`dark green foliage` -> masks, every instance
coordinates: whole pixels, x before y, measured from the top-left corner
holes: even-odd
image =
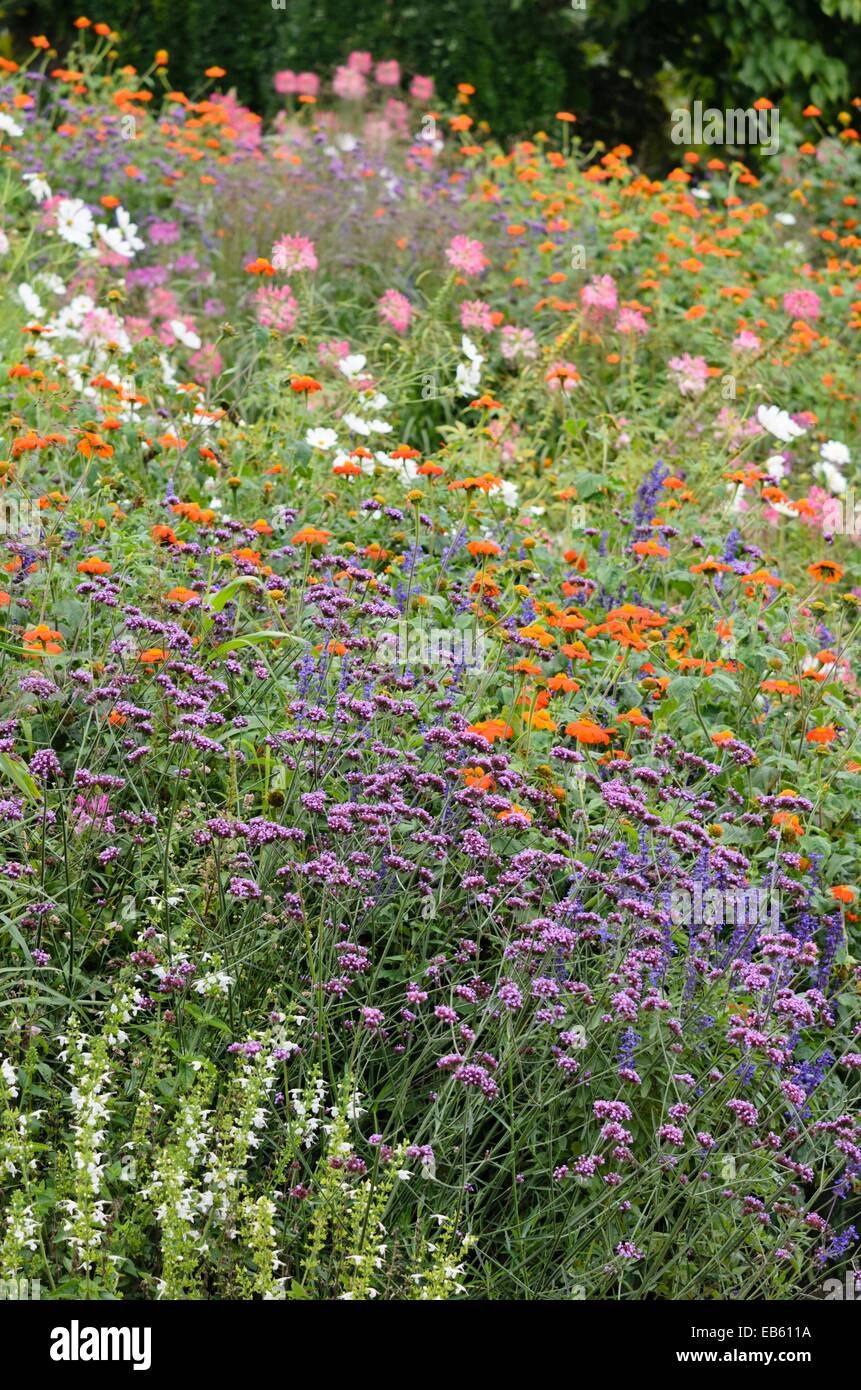
[[[145,70],[158,47],[170,50],[170,82],[193,95],[208,64],[222,64],[241,99],[267,115],[278,108],[271,75],[278,69],[313,70],[326,75],[354,49],[369,49],[376,59],[397,58],[407,78],[416,72],[434,77],[442,99],[450,99],[458,82],[470,82],[478,89],[473,109],[501,137],[533,133],[563,107],[577,113],[584,136],[627,141],[643,157],[667,142],[667,106],[695,99],[721,106],[749,105],[758,95],[802,104],[809,98],[825,108],[850,101],[861,56],[861,0],[616,0],[610,5],[587,0],[412,0],[273,0],[206,0],[99,0],[89,17],[111,23],[122,34],[124,58]],[[0,6],[14,53],[26,52],[30,35],[44,32],[62,52],[74,37],[75,4],[68,0],[23,0]]]

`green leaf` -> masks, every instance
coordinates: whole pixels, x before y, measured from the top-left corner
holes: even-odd
[[[261,581],[255,576],[242,575],[235,578],[214,594],[209,600],[209,608],[214,614],[222,611],[228,602],[244,589],[251,588],[259,591],[263,589]],[[213,620],[211,616],[205,615],[203,621],[203,631],[207,631],[213,626]]]
[[[37,802],[41,800],[41,793],[34,779],[27,770],[23,760],[13,754],[0,752],[0,767],[15,784],[30,800]]]
[[[307,639],[300,638],[291,633],[269,629],[265,629],[242,635],[224,642],[214,649],[211,654],[213,659],[250,645],[258,645],[265,641],[292,642],[297,648],[307,646]]]
[[[232,1033],[230,1026],[223,1020],[205,1012],[189,1000],[185,1000],[185,1012],[196,1022],[208,1027],[214,1028],[228,1035]]]

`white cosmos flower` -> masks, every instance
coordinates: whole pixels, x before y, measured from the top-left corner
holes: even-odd
[[[81,199],[62,199],[57,206],[56,223],[57,234],[65,241],[87,251],[91,248],[91,240],[94,223],[93,215]]]
[[[352,412],[348,412],[343,417],[344,424],[353,432],[362,436],[367,436],[373,433],[390,433],[393,427],[385,421],[378,419],[366,420]]]
[[[87,295],[80,295],[74,297],[70,303],[62,307],[51,324],[59,334],[69,336],[75,336],[84,319],[96,307],[93,299]]]
[[[0,111],[0,131],[14,138],[20,137],[23,133],[22,127],[4,112]]]
[[[757,412],[757,420],[766,430],[783,443],[789,443],[806,433],[805,429],[794,422],[786,411],[774,405],[759,405]]]
[[[338,369],[348,380],[352,380],[359,376],[366,365],[367,359],[365,355],[361,354],[350,354],[342,358],[338,363]]]
[[[9,249],[9,242],[5,232],[0,229],[0,255],[5,255]]]
[[[456,383],[458,396],[475,396],[479,390],[480,382],[480,364],[469,363],[459,363],[456,372]]]
[[[334,430],[327,428],[311,428],[306,431],[305,442],[313,448],[328,450],[334,447],[337,443],[337,434]]]
[[[98,224],[98,233],[102,241],[116,254],[126,259],[132,259],[136,251],[144,249],[145,244],[137,235],[138,227],[131,220],[128,212],[120,205],[115,211],[116,226],[108,226],[103,223]]]
[[[66,287],[62,279],[58,276],[49,272],[44,272],[35,277],[36,282],[58,296],[65,293]]]
[[[111,252],[126,259],[131,258],[131,251],[124,239],[118,227],[110,227],[100,222],[97,227],[98,235]]]
[[[781,212],[775,215],[775,221],[784,226],[792,226],[796,225],[796,219],[794,215],[788,212]]]
[[[826,485],[832,494],[844,494],[847,489],[847,480],[835,465],[824,460],[814,465],[813,471],[815,475],[825,481]]]
[[[461,348],[468,361],[458,364],[456,372],[456,385],[458,396],[474,396],[479,389],[481,374],[481,368],[485,359],[468,336],[464,334],[461,340]]]
[[[127,210],[119,205],[115,212],[116,223],[126,242],[136,251],[145,249],[145,242],[139,238],[137,224],[133,223]]]
[[[415,481],[418,476],[416,461],[411,458],[402,458],[394,459],[383,452],[377,452],[375,456],[378,463],[384,467],[393,471],[399,476],[400,481],[406,485]]]
[[[33,318],[41,321],[45,315],[45,310],[37,294],[28,283],[24,282],[18,286],[18,297],[29,315]]]
[[[501,484],[493,486],[489,489],[488,496],[492,496],[501,492],[503,502],[508,508],[513,510],[518,506],[519,498],[519,492],[516,484],[507,480],[503,480]]]
[[[22,175],[22,180],[26,183],[30,193],[37,203],[41,203],[52,196],[52,192],[51,187],[42,175],[34,172],[27,172]]]
[[[169,323],[170,328],[178,342],[183,346],[192,350],[196,350],[200,348],[201,344],[201,340],[197,333],[189,329],[181,320],[170,320]]]
[[[820,453],[823,460],[828,463],[841,467],[849,464],[851,458],[849,448],[840,441],[829,440],[820,447]]]
[[[772,456],[766,461],[765,470],[769,476],[775,481],[781,481],[785,475],[785,462],[782,455],[777,454]]]
[[[176,385],[176,370],[165,354],[159,354],[159,361],[162,372],[162,379],[165,385],[170,386]]]

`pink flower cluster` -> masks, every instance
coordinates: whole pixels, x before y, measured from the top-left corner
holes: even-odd
[[[272,248],[271,263],[276,270],[292,273],[304,270],[314,271],[319,267],[314,244],[308,237],[297,234],[293,235],[287,234],[278,239]]]
[[[462,234],[454,237],[447,248],[445,253],[447,259],[452,266],[466,276],[480,276],[489,263],[488,259],[484,254],[484,247],[482,242]]]

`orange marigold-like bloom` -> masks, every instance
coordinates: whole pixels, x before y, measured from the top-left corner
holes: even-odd
[[[727,573],[731,572],[731,566],[717,560],[709,555],[705,561],[689,566],[689,572],[694,574],[709,573]]]
[[[744,577],[747,595],[752,598],[754,591],[754,586],[759,585],[768,588],[776,588],[783,587],[784,581],[777,576],[770,574],[766,569],[759,569]]]
[[[506,739],[512,736],[514,729],[502,719],[490,719],[469,725],[467,730],[484,738],[489,744],[493,744],[497,738]]]
[[[631,620],[641,627],[660,627],[665,625],[668,619],[646,607],[629,603],[626,603],[606,613],[607,622],[626,621]]]
[[[250,564],[256,567],[260,566],[261,559],[260,552],[254,550],[249,547],[234,548],[230,553],[232,558],[238,561]]]
[[[311,546],[317,544],[326,545],[331,538],[331,532],[307,525],[295,534],[291,541],[291,545],[307,545]]]
[[[23,637],[27,656],[36,656],[44,654],[55,655],[60,654],[62,650],[62,636],[60,632],[51,628],[42,622],[36,626],[25,631]]]
[[[546,731],[555,732],[558,726],[547,711],[541,708],[536,708],[533,713],[529,721],[532,728],[538,731]]]
[[[588,719],[584,719],[571,722],[566,727],[565,731],[568,736],[575,738],[578,742],[590,745],[609,745],[611,733],[617,732],[613,729],[603,729],[593,721]]]
[[[649,729],[651,728],[651,721],[648,717],[644,715],[639,707],[634,707],[626,713],[617,717],[619,723],[629,723],[634,727]]]
[[[77,571],[84,574],[109,575],[112,570],[111,564],[96,557],[92,557],[77,563]]]
[[[580,573],[585,573],[587,566],[587,560],[585,552],[581,553],[573,549],[564,552],[563,559],[570,565]]]
[[[538,642],[542,648],[555,646],[557,640],[538,623],[534,622],[518,629],[518,634],[521,638]]]
[[[807,573],[817,582],[829,584],[838,582],[843,576],[844,571],[836,562],[829,560],[823,560],[807,567]]]
[[[459,770],[467,787],[474,787],[480,790],[492,790],[495,785],[493,777],[484,771],[483,767],[478,765],[464,767]]]
[[[582,660],[591,663],[592,657],[583,642],[578,640],[572,643],[565,643],[560,648],[560,652],[572,660]]]
[[[830,744],[836,737],[836,728],[830,726],[819,726],[807,732],[805,737],[808,742],[824,745]]]
[[[77,446],[77,450],[84,456],[88,458],[95,454],[99,457],[108,458],[112,457],[114,451],[113,446],[102,439],[97,433],[90,431],[85,431]]]
[[[763,692],[780,695],[792,696],[796,696],[800,694],[800,687],[796,684],[784,680],[776,679],[763,680],[760,684],[760,688]]]
[[[631,548],[635,553],[641,556],[654,556],[664,558],[668,557],[670,553],[669,548],[658,543],[653,540],[647,540],[634,543]]]
[[[157,544],[178,544],[178,539],[173,529],[167,525],[157,524],[152,527],[150,533],[151,539]]]

